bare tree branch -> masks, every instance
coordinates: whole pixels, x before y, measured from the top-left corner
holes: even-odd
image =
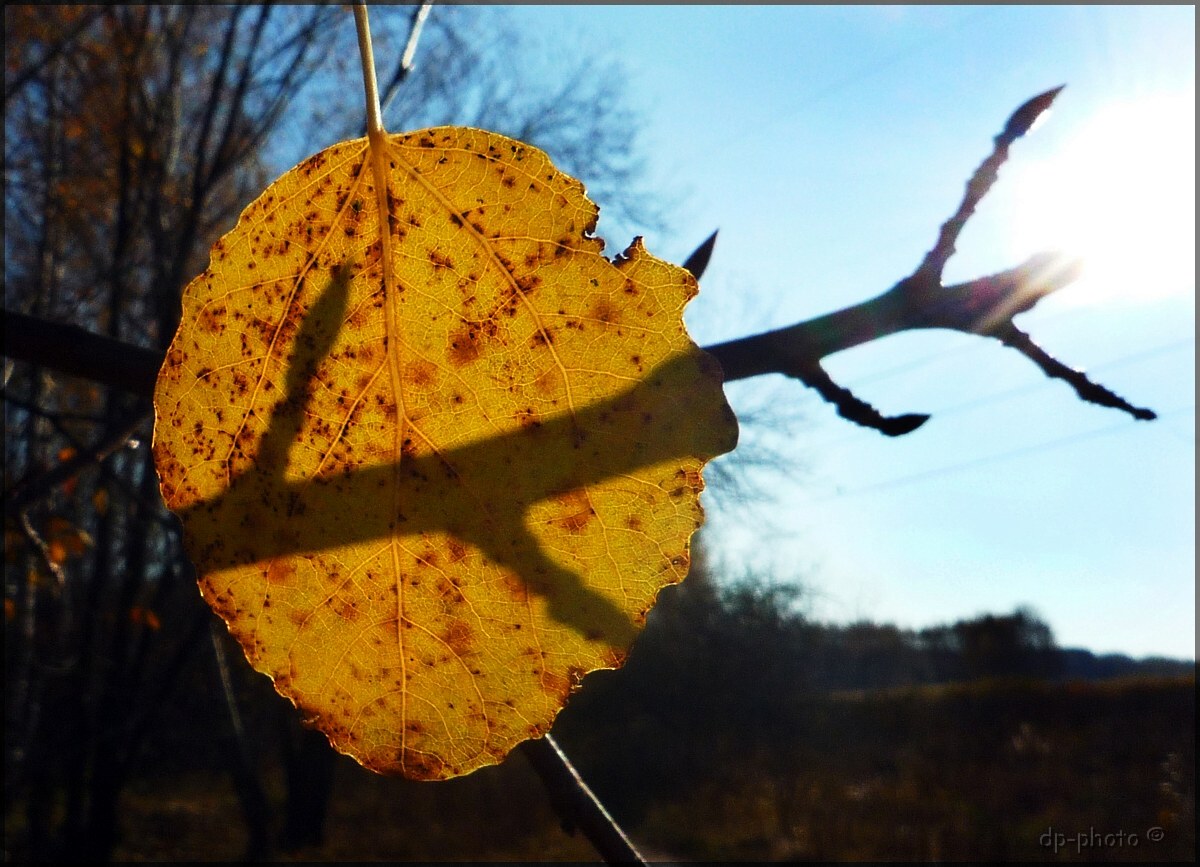
[[[702,242],[685,261],[682,266],[686,270],[699,282],[707,267],[712,255],[719,230],[715,230],[704,242]]]
[[[526,741],[519,745],[524,755],[542,779],[553,806],[567,830],[577,827],[581,829],[607,863],[644,864],[644,859],[583,780],[551,735],[547,734],[540,738]]]
[[[776,372],[801,380],[834,404],[843,417],[893,437],[916,430],[929,416],[914,413],[889,418],[832,381],[819,362],[834,353],[905,330],[940,328],[993,337],[1026,355],[1048,375],[1071,384],[1081,399],[1127,412],[1139,421],[1156,418],[1154,411],[1134,406],[1048,354],[1012,323],[1013,316],[1031,309],[1040,299],[1073,282],[1079,274],[1079,263],[1054,254],[1039,254],[1018,267],[949,287],[942,286],[941,274],[964,224],[995,181],[997,170],[1007,157],[1007,146],[1025,133],[1048,107],[1061,88],[1053,89],[1025,103],[1011,116],[996,141],[995,150],[973,175],[957,212],[942,226],[937,243],[914,273],[874,299],[784,328],[704,348],[721,363],[727,382]],[[12,311],[4,311],[5,356],[34,362],[145,396],[151,395],[163,354],[101,337],[78,328],[42,320]],[[689,259],[688,268],[702,272],[715,239],[715,232]]]
[[[5,93],[6,104],[14,95],[55,58],[71,45],[78,36],[104,14],[105,9],[101,6],[85,11],[78,19],[59,39],[47,47],[42,56],[11,76],[6,76]]]
[[[722,364],[727,381],[776,372],[801,380],[835,405],[843,417],[893,437],[912,432],[930,417],[918,413],[889,418],[832,381],[819,362],[830,354],[903,330],[922,328],[944,328],[995,337],[1033,360],[1047,376],[1066,380],[1083,400],[1127,412],[1140,421],[1157,417],[1152,410],[1136,407],[1048,354],[1012,323],[1013,316],[1031,309],[1040,299],[1076,280],[1080,264],[1056,254],[1040,254],[1019,267],[952,287],[942,286],[942,275],[963,228],[996,180],[1012,143],[1028,132],[1061,92],[1062,85],[1029,99],[1011,115],[1001,133],[994,138],[994,149],[969,179],[961,204],[940,229],[938,240],[912,275],[870,301],[787,328],[706,348]]]
[[[3,310],[4,355],[13,359],[31,361],[55,370],[145,397],[152,396],[157,373],[165,353],[105,337],[77,326],[53,322],[14,311]]]
[[[1122,410],[1143,421],[1155,418],[1153,411],[1136,407],[1088,380],[1084,374],[1054,360],[1027,337],[1021,340],[1011,318],[1032,308],[1042,298],[1070,284],[1078,275],[1078,263],[1048,253],[1033,257],[1021,266],[948,288],[922,278],[920,271],[872,300],[781,329],[704,348],[723,366],[726,382],[778,372],[803,381],[836,406],[843,417],[893,436],[914,431],[928,416],[885,417],[847,391],[833,384],[820,366],[821,358],[905,330],[941,328],[996,338],[1033,359],[1046,374],[1069,382],[1083,400]]]
[[[936,245],[927,255],[914,276],[919,275],[940,281],[946,264],[955,251],[957,238],[981,201],[997,180],[999,169],[1007,160],[1009,147],[1018,139],[1030,131],[1036,122],[1050,107],[1065,85],[1039,94],[1023,104],[1011,115],[1001,133],[995,137],[993,151],[976,170],[967,183],[964,197],[955,213],[942,225]]]
[[[1012,317],[1030,309],[1042,298],[1070,284],[1078,274],[1077,263],[1050,255],[1036,256],[1016,268],[948,287],[932,287],[910,278],[868,301],[783,328],[702,348],[720,362],[726,382],[779,373],[801,380],[837,406],[841,416],[892,436],[912,432],[929,417],[917,414],[887,417],[831,381],[819,362],[828,355],[907,330],[941,328],[995,338],[1028,356],[1049,376],[1062,379],[1073,386],[1081,399],[1124,411],[1140,420],[1153,420],[1155,412],[1136,407],[1050,356],[1012,324]],[[151,396],[163,353],[106,338],[70,325],[55,323],[11,311],[4,311],[4,354],[13,359],[29,361],[146,397]]]
[[[917,414],[887,417],[831,381],[819,362],[828,355],[907,330],[941,328],[994,337],[1031,358],[1047,375],[1068,381],[1083,400],[1124,411],[1141,420],[1155,419],[1153,411],[1133,406],[1103,387],[1090,382],[1084,374],[1056,361],[1012,324],[1012,317],[1033,307],[1043,297],[1070,284],[1077,274],[1077,263],[1046,255],[1034,257],[1019,267],[939,290],[940,302],[929,302],[930,288],[910,278],[871,300],[783,328],[703,348],[721,364],[726,382],[779,373],[801,380],[837,406],[841,416],[892,436],[912,432],[929,417]],[[55,323],[11,311],[4,311],[4,354],[13,359],[29,361],[149,398],[164,354],[103,337],[70,325]]]
[[[433,4],[432,2],[423,2],[413,10],[409,31],[409,36],[396,68],[383,91],[382,102],[382,112],[386,113],[388,108],[399,89],[413,68],[416,50],[425,22],[429,15]]]

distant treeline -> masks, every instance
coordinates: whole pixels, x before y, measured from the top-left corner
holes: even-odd
[[[801,588],[758,581],[716,582],[701,568],[682,585],[664,590],[634,653],[637,666],[655,667],[654,655],[663,658],[681,652],[681,646],[701,642],[693,651],[701,657],[712,654],[717,646],[729,645],[728,654],[745,654],[759,665],[773,665],[772,656],[786,656],[792,686],[814,694],[963,682],[1008,677],[1065,680],[1096,680],[1136,676],[1185,676],[1195,674],[1195,661],[1155,657],[1136,659],[1124,654],[1096,654],[1086,649],[1058,647],[1051,628],[1032,610],[1023,606],[1007,614],[987,614],[918,630],[901,629],[893,625],[862,621],[844,625],[815,622],[803,612]]]
[[[872,623],[831,625],[810,621],[795,589],[763,583],[717,584],[700,572],[662,594],[623,671],[593,674],[556,723],[555,734],[615,815],[669,850],[697,858],[964,859],[1044,856],[1036,840],[1050,823],[1089,828],[1089,822],[1125,827],[1131,820],[1170,827],[1169,846],[1105,854],[1176,858],[1195,842],[1183,832],[1194,803],[1194,661],[1140,660],[1057,648],[1050,628],[1027,608],[914,631]]]
[[[1135,659],[1123,654],[1109,654],[1097,655],[1088,650],[1073,648],[1066,648],[1059,651],[1061,662],[1060,676],[1065,679],[1078,680],[1099,680],[1122,677],[1139,676],[1161,676],[1165,677],[1194,674],[1196,670],[1196,662],[1191,661],[1159,657]]]
[[[870,623],[831,625],[814,622],[804,611],[799,589],[763,582],[720,583],[699,567],[682,585],[664,590],[623,669],[590,674],[554,725],[554,735],[612,814],[655,853],[702,860],[1023,860],[1056,855],[1041,842],[1048,830],[1138,831],[1140,846],[1092,851],[1091,857],[1193,860],[1195,835],[1195,665],[1191,661],[1145,660],[1057,648],[1051,629],[1030,610],[986,615],[917,631]],[[564,840],[536,777],[518,755],[500,765],[454,782],[433,784],[381,778],[339,759],[323,857],[345,860],[385,859],[544,860]],[[161,716],[142,758],[142,771],[172,791],[179,773],[203,770],[224,786],[233,753],[210,669],[201,657]],[[297,752],[293,709],[275,696],[266,678],[251,676],[230,648],[238,676],[240,719],[256,759],[289,822],[294,806],[331,793],[280,758],[294,755],[332,774],[333,760]],[[129,852],[183,855],[182,843],[145,848],[155,841],[181,839],[179,814],[167,817],[151,797],[130,820]],[[212,855],[204,829],[192,833],[201,852]],[[1154,827],[1165,835],[1154,845],[1144,834]],[[560,852],[574,859],[584,848]]]
[[[808,623],[810,659],[817,664],[813,685],[831,691],[847,689],[873,689],[970,681],[995,677],[1028,677],[1046,679],[1091,681],[1138,676],[1184,676],[1195,673],[1195,661],[1158,657],[1136,658],[1116,653],[1098,655],[1086,649],[1057,647],[1050,627],[1028,608],[1019,608],[1009,614],[988,614],[919,630],[905,630],[886,624],[859,622],[848,625]],[[730,601],[754,592],[737,587],[725,592]]]

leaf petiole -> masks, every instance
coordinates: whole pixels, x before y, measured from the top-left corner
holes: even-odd
[[[386,134],[383,124],[366,4],[360,0],[353,7],[363,72],[367,118],[367,136],[374,142],[382,139]]]

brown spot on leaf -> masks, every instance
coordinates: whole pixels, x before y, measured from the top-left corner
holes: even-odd
[[[719,385],[693,354],[677,313],[692,284],[634,242],[617,271],[599,254],[595,207],[539,151],[479,130],[445,128],[391,137],[384,161],[372,159],[365,138],[336,145],[269,187],[213,252],[211,269],[185,289],[184,320],[157,383],[154,456],[167,506],[179,512],[206,597],[259,670],[267,672],[337,746],[374,770],[422,779],[451,777],[500,760],[524,736],[540,736],[587,671],[618,665],[659,588],[679,579],[678,557],[698,519],[699,465],[734,440]],[[663,428],[653,465],[642,466],[646,416]],[[683,406],[695,410],[700,426],[665,425]],[[376,215],[377,166],[385,171],[386,214]]]
[[[442,638],[456,654],[461,657],[471,652],[473,645],[473,634],[471,628],[464,620],[453,620]]]
[[[541,417],[536,411],[531,408],[525,408],[517,411],[515,417],[522,428],[526,430],[532,430],[542,427]]]
[[[559,515],[552,523],[572,533],[579,533],[595,518],[596,514],[592,506],[590,498],[584,490],[574,490],[554,497],[555,504],[559,507]]]
[[[427,389],[436,382],[438,369],[434,364],[417,358],[405,365],[403,376],[408,383],[421,389]]]
[[[266,573],[266,578],[269,584],[276,585],[287,585],[296,577],[296,566],[290,557],[277,557],[268,562]]]
[[[675,474],[675,478],[682,481],[687,487],[697,492],[703,489],[703,481],[701,473],[697,470],[689,468],[680,468]]]
[[[224,330],[225,325],[224,320],[227,311],[223,305],[207,305],[201,311],[196,322],[200,329],[211,334],[217,334]]]
[[[605,667],[612,668],[620,668],[624,663],[628,655],[626,651],[618,648],[609,648],[602,653],[602,660]]]
[[[404,748],[398,763],[400,772],[407,778],[417,780],[429,780],[442,778],[445,764],[440,758],[434,755],[409,748]]]
[[[606,299],[601,299],[596,302],[590,313],[591,318],[607,324],[616,321],[619,315],[616,307]]]
[[[511,572],[505,571],[501,577],[501,585],[508,594],[519,602],[524,604],[528,601],[529,595],[529,588],[527,582],[517,575]]]
[[[450,559],[452,563],[457,563],[463,561],[466,556],[467,551],[466,546],[456,540],[451,539],[447,541],[447,548],[450,554]]]
[[[549,671],[538,671],[539,682],[542,689],[546,692],[563,700],[571,693],[571,681],[565,676]]]
[[[481,332],[479,326],[473,322],[468,322],[453,331],[450,336],[450,341],[447,354],[450,361],[456,366],[460,367],[476,360],[481,354]]]

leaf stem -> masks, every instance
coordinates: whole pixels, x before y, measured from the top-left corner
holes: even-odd
[[[367,118],[367,136],[373,141],[380,139],[387,134],[383,124],[366,4],[360,0],[353,7],[363,72]]]
[[[550,795],[552,805],[567,829],[580,828],[608,864],[646,864],[645,860],[612,817],[583,780],[576,769],[550,734],[546,734],[541,738],[525,741],[520,746],[526,758],[540,776]]]

